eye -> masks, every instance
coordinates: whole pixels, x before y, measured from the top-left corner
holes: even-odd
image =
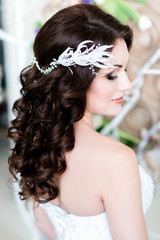
[[[117,75],[112,75],[112,73],[109,74],[105,76],[110,80],[113,80],[117,78]]]

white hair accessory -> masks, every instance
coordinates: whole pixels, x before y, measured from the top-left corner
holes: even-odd
[[[90,40],[85,40],[80,43],[77,48],[75,52],[74,52],[72,48],[68,47],[58,58],[58,61],[54,58],[52,62],[50,63],[50,67],[43,69],[40,67],[38,62],[35,56],[33,59],[31,65],[32,68],[35,63],[41,73],[43,73],[47,75],[49,73],[59,65],[59,64],[68,67],[75,65],[86,66],[90,66],[89,70],[90,69],[91,69],[93,74],[97,74],[96,73],[94,69],[94,66],[100,68],[114,68],[114,65],[110,63],[110,58],[116,58],[110,53],[112,52],[106,51],[106,50],[113,47],[113,45],[102,45],[101,47],[100,43],[97,47],[94,43],[91,47],[88,48],[85,44],[94,42]],[[69,68],[71,71],[73,73],[71,69]]]

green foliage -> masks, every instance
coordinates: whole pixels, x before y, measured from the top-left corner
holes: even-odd
[[[136,2],[142,3],[143,4],[147,4],[147,1],[143,0],[133,0]]]
[[[120,143],[121,142],[130,147],[133,148],[141,142],[142,141],[138,138],[119,129],[118,130],[118,134],[120,139]]]
[[[40,21],[37,21],[35,24],[35,33],[37,34],[43,25]]]
[[[140,15],[137,10],[130,6],[129,5],[125,0],[106,0],[101,6],[101,8],[115,17],[119,20],[124,23],[128,23],[130,20],[131,19],[138,23],[140,18]],[[144,0],[133,0],[135,1],[143,4],[147,4],[148,3]]]
[[[43,24],[41,22],[37,21],[36,24],[37,27],[41,28]]]
[[[110,122],[104,117],[102,117],[102,124],[95,130],[98,132],[99,132]]]

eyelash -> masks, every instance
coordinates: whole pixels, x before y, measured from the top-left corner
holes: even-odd
[[[112,75],[112,73],[111,73],[106,76],[108,80],[113,80],[117,78],[117,75]]]
[[[115,75],[112,75],[112,73],[109,74],[105,76],[109,79],[107,80],[113,80],[117,78],[119,76]],[[124,69],[125,72],[127,72],[127,69]]]

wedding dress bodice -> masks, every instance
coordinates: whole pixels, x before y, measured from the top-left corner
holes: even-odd
[[[67,213],[62,209],[59,207],[48,202],[49,203],[40,204],[40,205],[46,212],[56,231],[57,235],[58,236],[56,240],[112,240],[112,236],[111,235],[108,220],[106,211],[100,214],[92,216],[79,216]],[[153,196],[154,187],[152,179],[145,171],[143,167],[139,165],[140,178],[141,182],[142,196],[143,210],[144,214],[146,213],[148,209],[151,204]]]

